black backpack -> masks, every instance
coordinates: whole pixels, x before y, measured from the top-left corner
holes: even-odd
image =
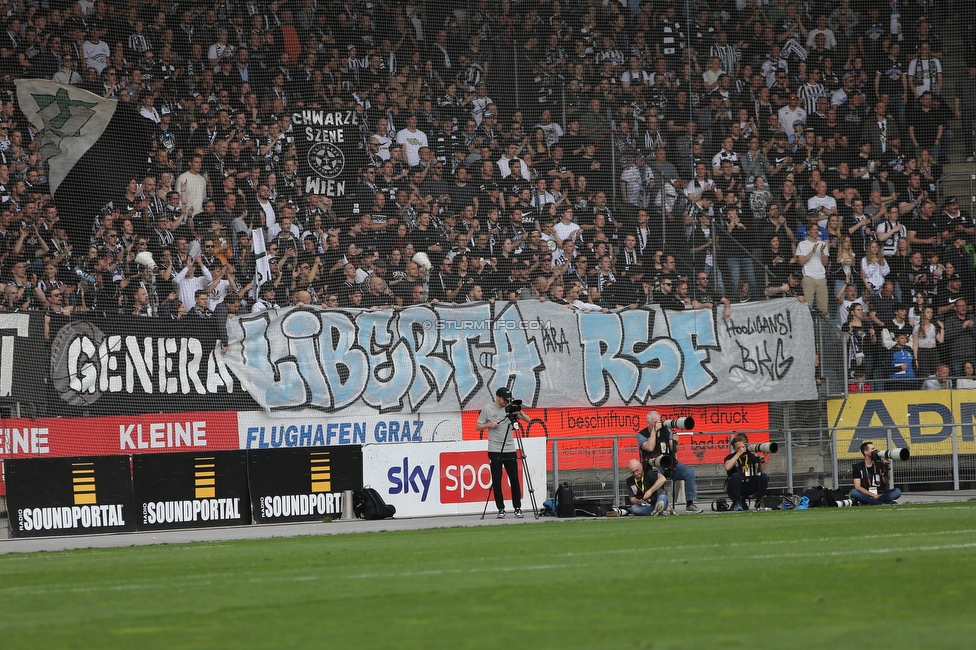
[[[842,490],[831,490],[823,486],[818,486],[807,489],[803,494],[809,501],[809,507],[836,507],[849,498],[849,493]]]
[[[556,491],[555,495],[556,503],[556,516],[562,518],[570,518],[575,517],[576,511],[576,500],[572,488],[568,482],[564,482]]]
[[[368,486],[354,493],[353,505],[355,514],[357,518],[369,520],[379,520],[393,517],[396,511],[395,507],[387,504],[376,490]]]

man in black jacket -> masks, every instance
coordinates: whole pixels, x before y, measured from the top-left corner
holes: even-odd
[[[737,434],[732,441],[732,453],[726,456],[724,465],[728,475],[726,482],[726,491],[733,503],[733,511],[741,511],[745,509],[745,497],[754,496],[757,502],[765,496],[768,485],[769,477],[764,471],[764,462],[757,456],[748,450],[748,437],[744,434]]]
[[[894,503],[901,495],[901,491],[897,488],[888,489],[888,480],[890,465],[888,461],[874,458],[875,447],[872,442],[866,441],[859,446],[863,457],[863,462],[855,463],[852,467],[852,474],[855,488],[850,492],[851,499],[863,505],[877,505]]]

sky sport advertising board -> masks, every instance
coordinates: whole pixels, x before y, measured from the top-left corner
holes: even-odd
[[[481,513],[491,487],[491,480],[486,441],[458,441],[399,447],[392,445],[368,445],[363,448],[364,482],[377,490],[386,502],[397,507],[397,516],[407,517]],[[518,464],[523,506],[527,512],[531,506],[524,470],[528,467],[538,500],[546,494],[545,443],[544,438],[526,438],[522,440],[527,462]],[[512,507],[507,475],[503,474],[503,494],[508,508]],[[495,510],[493,497],[489,504],[489,510]]]

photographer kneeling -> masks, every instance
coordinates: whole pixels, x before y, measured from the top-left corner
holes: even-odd
[[[515,517],[523,518],[521,507],[521,490],[518,475],[518,459],[516,450],[517,446],[513,438],[513,419],[519,419],[529,423],[529,419],[521,409],[510,413],[507,407],[512,400],[512,395],[506,387],[497,389],[495,401],[483,406],[474,429],[478,431],[488,430],[488,452],[494,497],[498,511],[497,518],[502,519],[506,516],[501,482],[503,465],[508,476],[512,494],[512,501]]]
[[[754,496],[757,502],[765,496],[768,487],[769,477],[764,471],[764,462],[748,449],[748,437],[744,434],[737,434],[732,440],[732,453],[726,457],[724,465],[728,475],[726,482],[726,491],[733,504],[733,511],[742,511],[746,508],[745,497]]]
[[[878,454],[873,443],[869,441],[861,443],[860,450],[864,458],[863,462],[857,463],[852,466],[852,472],[854,488],[850,493],[851,499],[862,505],[879,505],[895,503],[901,495],[900,489],[894,488],[888,489],[888,481],[890,469],[890,463]]]
[[[658,516],[668,508],[667,492],[663,487],[667,479],[655,469],[651,469],[645,474],[642,463],[638,459],[634,459],[629,462],[628,466],[631,476],[626,479],[626,486],[631,506],[630,513],[637,516]]]
[[[650,411],[646,417],[647,427],[637,432],[637,439],[641,453],[641,459],[646,463],[664,455],[674,458],[677,450],[677,444],[671,427],[664,422],[657,411]],[[670,468],[660,467],[664,477],[676,481],[681,480],[685,481],[686,499],[686,513],[700,513],[704,511],[695,504],[697,496],[696,479],[694,471],[683,463],[677,462],[675,457],[675,461]]]

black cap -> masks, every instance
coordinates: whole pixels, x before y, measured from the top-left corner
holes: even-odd
[[[502,397],[507,400],[512,398],[511,393],[507,387],[502,387],[497,389],[495,393],[497,397]]]

